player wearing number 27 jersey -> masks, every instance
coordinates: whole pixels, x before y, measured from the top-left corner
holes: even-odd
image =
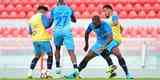
[[[63,44],[64,41],[64,45],[68,48],[66,49],[73,50],[74,48],[74,46],[72,36],[71,26],[72,20],[71,22],[71,17],[73,14],[73,12],[71,8],[66,5],[60,5],[56,6],[53,10],[52,8],[51,14],[51,18],[52,17],[54,22],[53,24],[54,30],[53,28],[54,32],[54,41],[56,46],[59,46]]]
[[[76,57],[74,53],[74,44],[72,32],[72,28],[71,26],[72,22],[76,22],[76,20],[74,16],[73,11],[65,2],[64,0],[58,0],[57,2],[57,6],[51,10],[51,17],[53,21],[53,25],[52,25],[54,32],[53,30],[54,38],[54,43],[56,47],[55,55],[56,61],[56,74],[61,74],[60,65],[60,50],[62,45],[64,44],[67,49],[73,65],[75,71],[77,71],[77,62]]]

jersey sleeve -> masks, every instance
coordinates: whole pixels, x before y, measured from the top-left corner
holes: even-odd
[[[89,25],[86,31],[87,32],[89,33],[92,32],[93,28],[92,30],[92,24],[89,24]]]

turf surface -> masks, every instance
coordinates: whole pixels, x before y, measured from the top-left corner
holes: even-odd
[[[18,78],[20,79],[16,78],[0,78],[0,80],[76,80],[74,79],[41,79],[37,78],[31,79],[26,79]],[[160,80],[160,78],[135,78],[137,79],[133,79],[136,80]],[[108,80],[104,78],[85,78],[83,79],[79,79],[82,80]],[[114,79],[108,79],[111,80],[126,80],[124,79],[116,78]]]

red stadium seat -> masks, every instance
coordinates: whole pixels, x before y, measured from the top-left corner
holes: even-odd
[[[82,18],[88,18],[92,16],[89,12],[85,11],[87,12],[83,12],[82,14]]]
[[[100,12],[100,17],[105,18],[105,13],[104,12]]]
[[[32,11],[36,11],[39,5],[40,4],[35,4],[37,5],[33,5],[33,7]]]
[[[153,10],[155,11],[159,11],[160,9],[160,4],[159,3],[155,3],[153,6]]]
[[[143,9],[142,5],[138,3],[134,5],[134,9],[135,11],[139,11]]]
[[[148,38],[153,37],[154,28],[152,27],[147,27],[147,37],[150,37]]]
[[[103,8],[104,4],[100,4],[97,6],[95,6],[96,9],[101,10]]]
[[[10,11],[9,18],[16,18],[18,16],[16,12],[15,11],[12,11],[11,13]]]
[[[4,37],[8,37],[9,35],[10,30],[6,27],[4,27],[3,29],[3,33],[2,36]]]
[[[129,2],[131,0],[120,0],[117,2],[125,4]]]
[[[122,18],[126,18],[128,13],[125,11],[120,11],[119,17],[120,16]]]
[[[32,11],[31,11],[27,13],[27,18],[31,18],[35,13]]]
[[[21,11],[25,8],[20,4],[17,4],[16,7],[16,11]]]
[[[156,13],[152,10],[148,12],[147,17],[151,18],[155,18],[156,17]]]
[[[83,3],[84,4],[80,4],[80,6],[76,9],[82,12],[86,11],[87,6]]]
[[[142,4],[146,3],[146,0],[138,0],[138,2]]]
[[[0,4],[0,11],[1,13],[4,9],[5,11],[5,6],[2,4]]]
[[[119,3],[120,4],[116,4],[115,9],[116,11],[120,11],[123,10],[124,6],[123,8],[123,4]]]
[[[77,11],[73,14],[75,14],[76,18],[80,18],[81,17],[81,13]]]
[[[96,11],[93,12],[92,11],[89,17],[92,17],[96,15],[98,15],[100,14]]]
[[[26,13],[24,11],[20,11],[22,12],[19,12],[18,17],[21,18],[25,18],[26,17]]]
[[[13,1],[11,0],[2,0],[2,3],[6,5],[7,3],[7,5],[11,2]]]
[[[133,8],[132,4],[128,3],[129,4],[126,4],[124,9],[127,11],[129,11],[133,10]]]
[[[26,27],[22,27],[24,28],[20,28],[18,34],[20,34],[19,37],[27,37],[28,36],[28,32]]]
[[[146,12],[145,11],[141,11],[138,13],[138,17],[141,18],[145,18],[146,16]]]
[[[77,5],[75,4],[71,4],[70,7],[74,10],[78,9],[77,8]]]
[[[39,0],[37,1],[41,4],[44,4],[50,1],[46,0]]]
[[[13,3],[12,4],[16,5],[20,3],[22,1],[20,0],[15,0],[11,2]]]
[[[137,18],[137,13],[134,11],[130,11],[128,15],[129,18]]]
[[[147,3],[154,4],[158,2],[158,0],[146,0]]]
[[[1,13],[0,17],[3,18],[8,18],[8,13],[4,11],[4,12]]]
[[[6,10],[9,11],[14,11],[15,10],[15,6],[11,5],[13,4],[8,4],[10,5],[6,6]]]
[[[67,0],[65,1],[69,4],[73,3],[73,0]]]
[[[39,0],[23,0],[23,3],[32,5],[39,4],[39,2],[38,4]]]
[[[156,16],[158,18],[160,18],[160,12],[159,10]]]
[[[87,8],[88,9],[86,10],[91,12],[95,10],[96,8],[97,7],[93,4],[89,4]]]
[[[138,2],[138,0],[129,0],[128,2],[132,4],[134,4]]]
[[[25,6],[25,11],[33,11],[33,9],[32,5],[28,4],[26,5]]]
[[[148,11],[153,9],[152,8],[151,4],[147,3],[143,5],[145,6],[144,7],[143,6],[144,10]]]

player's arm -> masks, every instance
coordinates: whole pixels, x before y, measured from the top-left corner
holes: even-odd
[[[89,26],[85,32],[85,44],[84,51],[87,51],[89,46],[88,39],[89,41],[89,35],[92,30],[91,25],[89,25]]]
[[[120,28],[121,34],[123,32],[123,28],[121,24],[120,26]]]
[[[29,25],[29,29],[28,30],[30,35],[32,35],[32,29],[30,23]]]
[[[48,18],[47,16],[43,15],[42,18],[43,25],[44,25],[46,29],[50,28],[53,22],[53,21]]]
[[[74,11],[72,9],[71,21],[75,23],[77,22],[76,18],[74,14]]]

